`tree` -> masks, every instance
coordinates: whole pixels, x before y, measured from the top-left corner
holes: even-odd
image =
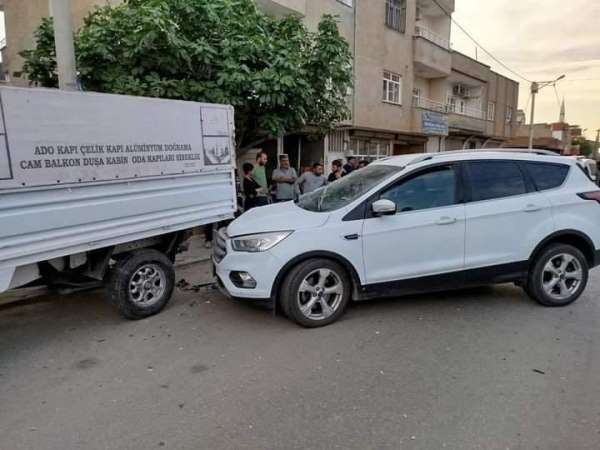
[[[594,150],[594,143],[584,138],[580,138],[578,139],[573,141],[574,146],[575,145],[579,145],[580,147],[580,154],[585,156],[587,157],[591,156]]]
[[[75,42],[78,69],[84,89],[101,92],[230,104],[235,107],[237,143],[239,149],[264,136],[275,136],[297,131],[310,124],[322,134],[349,117],[347,94],[352,85],[351,55],[348,43],[340,36],[334,16],[323,16],[316,32],[308,31],[299,16],[289,16],[278,19],[262,14],[252,0],[129,0],[119,6],[106,6],[98,8],[85,19],[82,28],[76,33]],[[22,53],[25,60],[23,72],[32,83],[49,87],[57,86],[55,55],[51,20],[45,19],[36,33],[36,48]]]

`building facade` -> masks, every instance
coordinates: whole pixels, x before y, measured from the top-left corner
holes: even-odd
[[[288,153],[294,166],[305,167],[318,160],[328,165],[332,160],[352,155],[368,160],[399,154],[500,146],[511,137],[515,129],[518,88],[517,83],[491,71],[490,67],[452,50],[450,45],[451,17],[455,7],[455,0],[254,0],[265,13],[278,16],[297,14],[303,17],[308,27],[315,30],[323,14],[332,14],[338,17],[340,31],[349,44],[353,55],[354,88],[347,98],[352,117],[324,139],[315,139],[309,131],[263,142],[260,147],[273,154]],[[28,82],[11,75],[21,67],[19,52],[33,45],[33,32],[43,16],[51,14],[48,10],[48,0],[0,0],[0,7],[4,10],[7,33],[7,45],[3,52],[6,72],[11,76],[11,84],[24,85]],[[86,13],[95,5],[116,4],[122,0],[72,0],[74,27],[78,27]]]
[[[288,153],[300,168],[313,161],[323,161],[328,165],[332,160],[349,156],[370,160],[396,154],[499,147],[505,144],[516,131],[516,114],[518,102],[518,83],[492,71],[490,67],[452,50],[450,45],[451,17],[455,7],[455,0],[372,0],[368,1],[350,0],[256,0],[265,12],[273,14],[301,14],[309,26],[314,28],[324,13],[340,16],[340,31],[350,44],[354,58],[354,89],[349,99],[353,118],[318,143],[300,135],[283,137],[276,146],[279,152]]]

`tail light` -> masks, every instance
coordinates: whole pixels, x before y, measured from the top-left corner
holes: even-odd
[[[591,200],[600,203],[600,191],[591,191],[593,192],[580,193],[577,195],[581,198],[585,200]]]

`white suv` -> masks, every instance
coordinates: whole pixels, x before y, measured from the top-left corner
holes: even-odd
[[[600,192],[575,160],[538,152],[498,151],[478,151],[399,156],[378,161],[294,202],[289,202],[253,209],[219,232],[213,257],[217,279],[222,291],[235,299],[272,301],[290,318],[306,328],[327,325],[338,319],[351,301],[512,281],[523,287],[531,297],[546,306],[563,306],[577,300],[588,282],[588,270],[600,263]]]

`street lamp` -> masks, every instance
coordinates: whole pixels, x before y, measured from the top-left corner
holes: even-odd
[[[565,78],[567,76],[563,74],[554,80],[550,81],[539,82],[535,82],[535,81],[531,83],[531,94],[532,98],[531,113],[530,123],[529,138],[529,150],[533,149],[534,129],[535,106],[535,102],[536,96],[540,89],[551,85],[555,85],[559,81]]]

